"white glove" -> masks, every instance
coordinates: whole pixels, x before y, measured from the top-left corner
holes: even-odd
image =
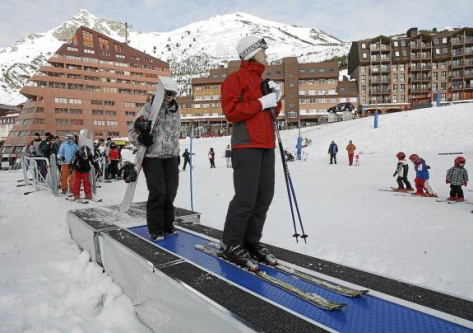
[[[280,86],[273,81],[271,80],[267,82],[270,89],[276,94],[276,98],[279,103],[282,94]]]
[[[268,94],[260,98],[259,99],[262,105],[262,110],[274,107],[276,107],[277,103],[276,97],[276,93],[273,92],[273,93]]]

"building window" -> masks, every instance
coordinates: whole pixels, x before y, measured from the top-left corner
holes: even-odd
[[[99,36],[98,38],[99,44],[100,49],[105,50],[109,50],[109,44],[108,40],[104,38]]]
[[[82,114],[82,109],[70,109],[70,114],[80,114],[78,115]]]
[[[58,114],[68,114],[68,109],[66,108],[55,108],[55,113]]]
[[[293,111],[289,111],[288,114],[288,118],[297,118],[297,112]]]
[[[70,122],[71,125],[84,125],[84,121],[81,119],[71,119]]]
[[[77,36],[75,33],[72,37],[71,44],[78,46],[76,45],[78,45],[78,41]]]
[[[367,53],[364,52],[362,55],[363,59],[366,59],[367,57]]]
[[[66,104],[68,103],[68,99],[67,98],[63,98],[57,97],[55,99],[55,103],[66,103]]]
[[[84,49],[84,53],[93,54],[95,54],[95,51],[90,49]]]
[[[366,44],[364,43],[362,43],[361,46],[362,49],[365,49],[366,48]]]
[[[85,47],[88,47],[93,48],[94,46],[93,38],[93,34],[87,31],[83,30],[82,33],[83,39],[83,43]]]
[[[122,45],[115,43],[114,46],[115,52],[123,52],[124,49]]]
[[[67,48],[68,51],[73,51],[77,52],[78,50],[78,48],[69,46]]]
[[[104,111],[102,110],[92,110],[92,115],[104,115]]]
[[[69,120],[67,119],[56,119],[56,125],[62,126],[66,126],[69,125]]]

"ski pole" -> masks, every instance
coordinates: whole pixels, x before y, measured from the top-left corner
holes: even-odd
[[[275,109],[271,108],[270,112],[272,119],[275,124],[277,138],[280,151],[284,174],[288,195],[288,196],[293,223],[294,233],[293,237],[295,237],[298,243],[298,237],[301,235],[297,233],[297,229],[295,219],[291,193],[291,188],[289,184],[290,178],[289,170],[287,164],[284,153],[284,150],[275,115]],[[265,79],[261,84],[261,89],[264,95],[268,94],[270,91],[268,84],[269,79]],[[304,240],[306,243],[306,236],[305,234]],[[297,202],[296,205],[297,208]],[[295,195],[294,198],[295,200]]]
[[[297,201],[294,188],[289,173],[288,174],[288,178],[294,200],[295,205],[298,216],[299,222],[301,229],[302,233],[301,238],[304,239],[305,243],[307,243],[306,238],[309,236],[305,233],[304,229]]]

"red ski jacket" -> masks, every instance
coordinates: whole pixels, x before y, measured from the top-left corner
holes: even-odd
[[[109,154],[108,156],[110,160],[118,160],[120,157],[119,151],[116,149],[111,149],[109,150]]]
[[[240,68],[237,72],[230,74],[224,81],[221,87],[221,99],[223,111],[227,120],[233,123],[233,131],[231,141],[232,149],[251,148],[264,148],[271,149],[275,148],[275,130],[271,115],[269,110],[262,111],[262,105],[258,99],[262,96],[260,85],[263,80],[262,75],[265,69],[265,65],[252,61],[241,61]],[[275,116],[279,115],[281,108],[281,102],[278,102]]]

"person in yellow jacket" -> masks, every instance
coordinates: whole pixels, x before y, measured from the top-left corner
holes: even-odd
[[[348,146],[347,144],[346,150],[348,151],[349,165],[351,166],[353,165],[353,161],[354,153],[356,149],[356,147],[352,142],[350,139]]]

